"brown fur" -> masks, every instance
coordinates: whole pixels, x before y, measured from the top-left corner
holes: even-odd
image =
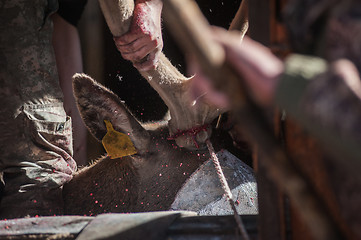
[[[75,92],[82,115],[90,131],[100,140],[105,134],[104,119],[110,120],[117,131],[128,133],[137,149],[138,154],[115,159],[107,157],[102,158],[91,165],[81,170],[74,176],[73,180],[64,186],[63,194],[65,206],[65,214],[80,214],[93,215],[108,212],[136,212],[162,210],[168,210],[176,194],[190,174],[194,172],[209,156],[204,150],[193,152],[177,146],[174,141],[167,140],[169,133],[166,125],[161,125],[157,128],[147,131],[137,122],[119,99],[112,93],[85,75],[77,75],[74,86]]]
[[[192,107],[193,99],[189,98],[191,80],[182,75],[163,54],[160,54],[158,66],[155,70],[140,73],[158,93],[169,109],[170,118],[166,125],[157,123],[159,128],[145,129],[133,116],[117,96],[85,75],[75,75],[74,80],[74,93],[83,119],[91,133],[100,141],[106,133],[104,120],[110,121],[115,130],[129,135],[137,151],[136,155],[124,157],[118,159],[102,158],[94,164],[81,170],[74,176],[73,180],[64,186],[63,196],[65,203],[65,214],[86,214],[90,215],[106,212],[132,212],[162,210],[168,210],[176,194],[186,180],[209,156],[205,149],[193,151],[178,147],[183,146],[190,148],[196,146],[193,138],[186,135],[180,136],[175,141],[166,139],[179,130],[185,130],[211,123],[221,112],[215,107],[201,102]],[[134,8],[133,1],[120,1],[101,0],[100,4],[109,28],[114,36],[119,36],[126,32],[129,28],[131,14]],[[204,144],[205,140],[211,135],[211,130],[193,136],[199,144]]]

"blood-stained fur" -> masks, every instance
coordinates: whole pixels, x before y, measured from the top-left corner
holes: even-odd
[[[79,171],[69,183],[64,186],[63,194],[66,214],[85,214],[90,215],[108,212],[137,212],[163,210],[168,210],[175,199],[176,195],[191,174],[197,170],[209,157],[208,150],[204,147],[194,150],[178,147],[174,140],[169,140],[169,132],[167,121],[142,124],[136,120],[117,96],[85,75],[76,75],[74,81],[74,92],[84,121],[91,132],[100,141],[106,133],[104,119],[111,122],[115,130],[126,134],[130,137],[137,151],[137,154],[114,159],[107,156],[102,158],[91,165]],[[241,198],[254,198],[256,188],[254,176],[251,174],[243,180],[242,184],[248,182],[252,184],[249,192],[240,190]],[[218,200],[210,197],[209,202]],[[253,171],[249,167],[246,173]],[[232,171],[231,175],[238,175]],[[232,181],[232,186],[235,187]]]

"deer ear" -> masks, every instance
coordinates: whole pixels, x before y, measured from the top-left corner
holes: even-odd
[[[150,138],[149,134],[134,117],[119,98],[118,96],[95,81],[89,76],[85,74],[75,74],[73,77],[73,89],[79,111],[85,124],[94,137],[100,141],[105,135],[107,131],[104,120],[107,120],[111,122],[115,130],[128,135],[132,141],[136,149],[141,152],[146,151]]]

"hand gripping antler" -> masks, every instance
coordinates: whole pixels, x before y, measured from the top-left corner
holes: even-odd
[[[168,107],[170,112],[169,130],[171,135],[173,135],[180,131],[184,131],[202,127],[214,120],[221,112],[214,107],[200,101],[193,105],[193,100],[189,97],[190,83],[193,80],[184,76],[175,68],[163,53],[161,53],[159,59],[158,65],[155,70],[145,71],[140,71],[141,74],[158,93]],[[134,6],[134,0],[99,0],[100,5],[109,28],[114,36],[121,36],[129,30],[133,14]],[[206,131],[200,131],[194,136],[190,136],[186,134],[177,135],[175,139],[177,144],[180,146],[193,148],[200,143],[204,143],[211,133],[209,129]]]

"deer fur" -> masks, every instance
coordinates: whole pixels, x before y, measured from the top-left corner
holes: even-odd
[[[142,124],[136,120],[123,103],[114,93],[97,83],[85,74],[76,74],[74,78],[74,91],[82,117],[90,131],[99,141],[106,133],[105,120],[110,121],[115,130],[129,135],[137,151],[135,155],[112,159],[107,156],[96,161],[91,165],[77,172],[73,179],[65,185],[63,191],[65,214],[80,214],[93,215],[108,212],[137,212],[163,210],[168,210],[175,198],[177,193],[189,176],[210,157],[206,149],[191,150],[178,147],[174,140],[168,140],[169,135],[167,121]]]
[[[93,164],[77,172],[72,180],[64,186],[63,193],[65,214],[80,214],[93,215],[108,212],[137,212],[163,210],[168,210],[173,202],[177,193],[192,173],[196,171],[210,156],[208,152],[202,145],[210,136],[211,128],[202,131],[195,136],[182,135],[173,140],[168,140],[169,136],[180,130],[185,130],[211,123],[220,113],[219,109],[202,102],[193,105],[193,100],[189,98],[190,84],[191,79],[187,78],[180,73],[162,53],[157,68],[147,72],[140,72],[143,76],[158,93],[169,108],[170,117],[164,121],[145,124],[138,122],[124,104],[114,93],[99,84],[85,74],[76,74],[73,79],[74,94],[82,117],[90,132],[100,141],[107,132],[104,122],[105,119],[111,122],[115,130],[128,135],[132,141],[137,151],[135,155],[112,159],[106,156],[98,160]],[[133,0],[99,0],[104,15],[110,29],[114,36],[118,36],[128,31],[134,5]],[[195,141],[202,147],[195,150]],[[248,180],[255,183],[254,178]],[[245,194],[246,198],[250,196]]]

